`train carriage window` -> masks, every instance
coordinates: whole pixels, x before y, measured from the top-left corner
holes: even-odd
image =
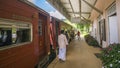
[[[32,38],[31,33],[31,24],[30,23],[22,22],[7,20],[2,19],[4,20],[0,20],[0,47],[7,46],[9,46],[13,44],[19,44],[27,42],[31,42],[31,36]]]
[[[17,35],[15,43],[16,43],[29,42],[30,40],[30,30],[28,29],[19,29],[18,31],[17,29],[16,35]]]
[[[0,46],[9,45],[11,45],[12,44],[11,40],[12,42],[11,29],[0,29],[1,35],[0,42]]]

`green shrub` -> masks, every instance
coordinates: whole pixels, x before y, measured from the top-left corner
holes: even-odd
[[[120,68],[120,44],[110,44],[109,47],[105,48],[102,49],[101,57],[100,58],[102,61],[104,68]],[[95,46],[99,46],[97,41],[96,40],[96,39],[89,35],[86,35],[85,38],[86,42],[90,45]]]
[[[101,56],[102,54],[101,59],[105,68],[120,68],[120,44],[110,44],[112,45],[108,45],[110,46],[102,50],[102,53]]]
[[[99,45],[96,39],[91,36],[88,34],[89,35],[85,35],[85,41],[89,44],[87,45],[95,46],[99,47]]]

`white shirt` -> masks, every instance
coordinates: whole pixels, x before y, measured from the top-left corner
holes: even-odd
[[[58,42],[59,48],[66,48],[66,45],[68,45],[68,42],[65,35],[64,34],[60,34],[58,37]]]

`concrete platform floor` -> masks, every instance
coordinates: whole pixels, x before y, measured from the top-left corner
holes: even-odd
[[[49,68],[102,68],[102,64],[101,60],[94,55],[96,53],[100,53],[100,49],[99,48],[91,47],[93,46],[88,46],[86,42],[83,40],[73,40],[70,44],[67,49],[67,58],[66,62],[60,63],[57,57],[48,67]]]

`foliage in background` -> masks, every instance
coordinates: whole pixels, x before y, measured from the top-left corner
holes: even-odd
[[[86,23],[87,22],[76,23],[72,23],[68,20],[64,19],[66,20],[63,20],[64,22],[70,25],[74,28],[78,29],[79,30],[83,33],[84,32],[89,32],[90,24],[90,22]]]
[[[77,23],[77,28],[80,29],[80,30],[82,33],[87,32],[88,34],[90,27],[90,23],[84,23],[86,24],[80,23],[78,25]]]
[[[109,45],[109,47],[103,49],[102,52],[101,60],[102,60],[104,68],[120,68],[120,44],[113,44]]]
[[[99,45],[96,39],[91,36],[89,34],[84,36],[85,38],[85,42],[86,40],[87,44],[92,46],[99,47]]]
[[[68,24],[72,26],[73,28],[71,29],[74,29],[78,31],[79,30],[81,34],[82,38],[83,37],[89,33],[90,31],[90,21],[87,22],[83,21],[79,23],[72,23],[68,20],[64,19],[63,21]]]

